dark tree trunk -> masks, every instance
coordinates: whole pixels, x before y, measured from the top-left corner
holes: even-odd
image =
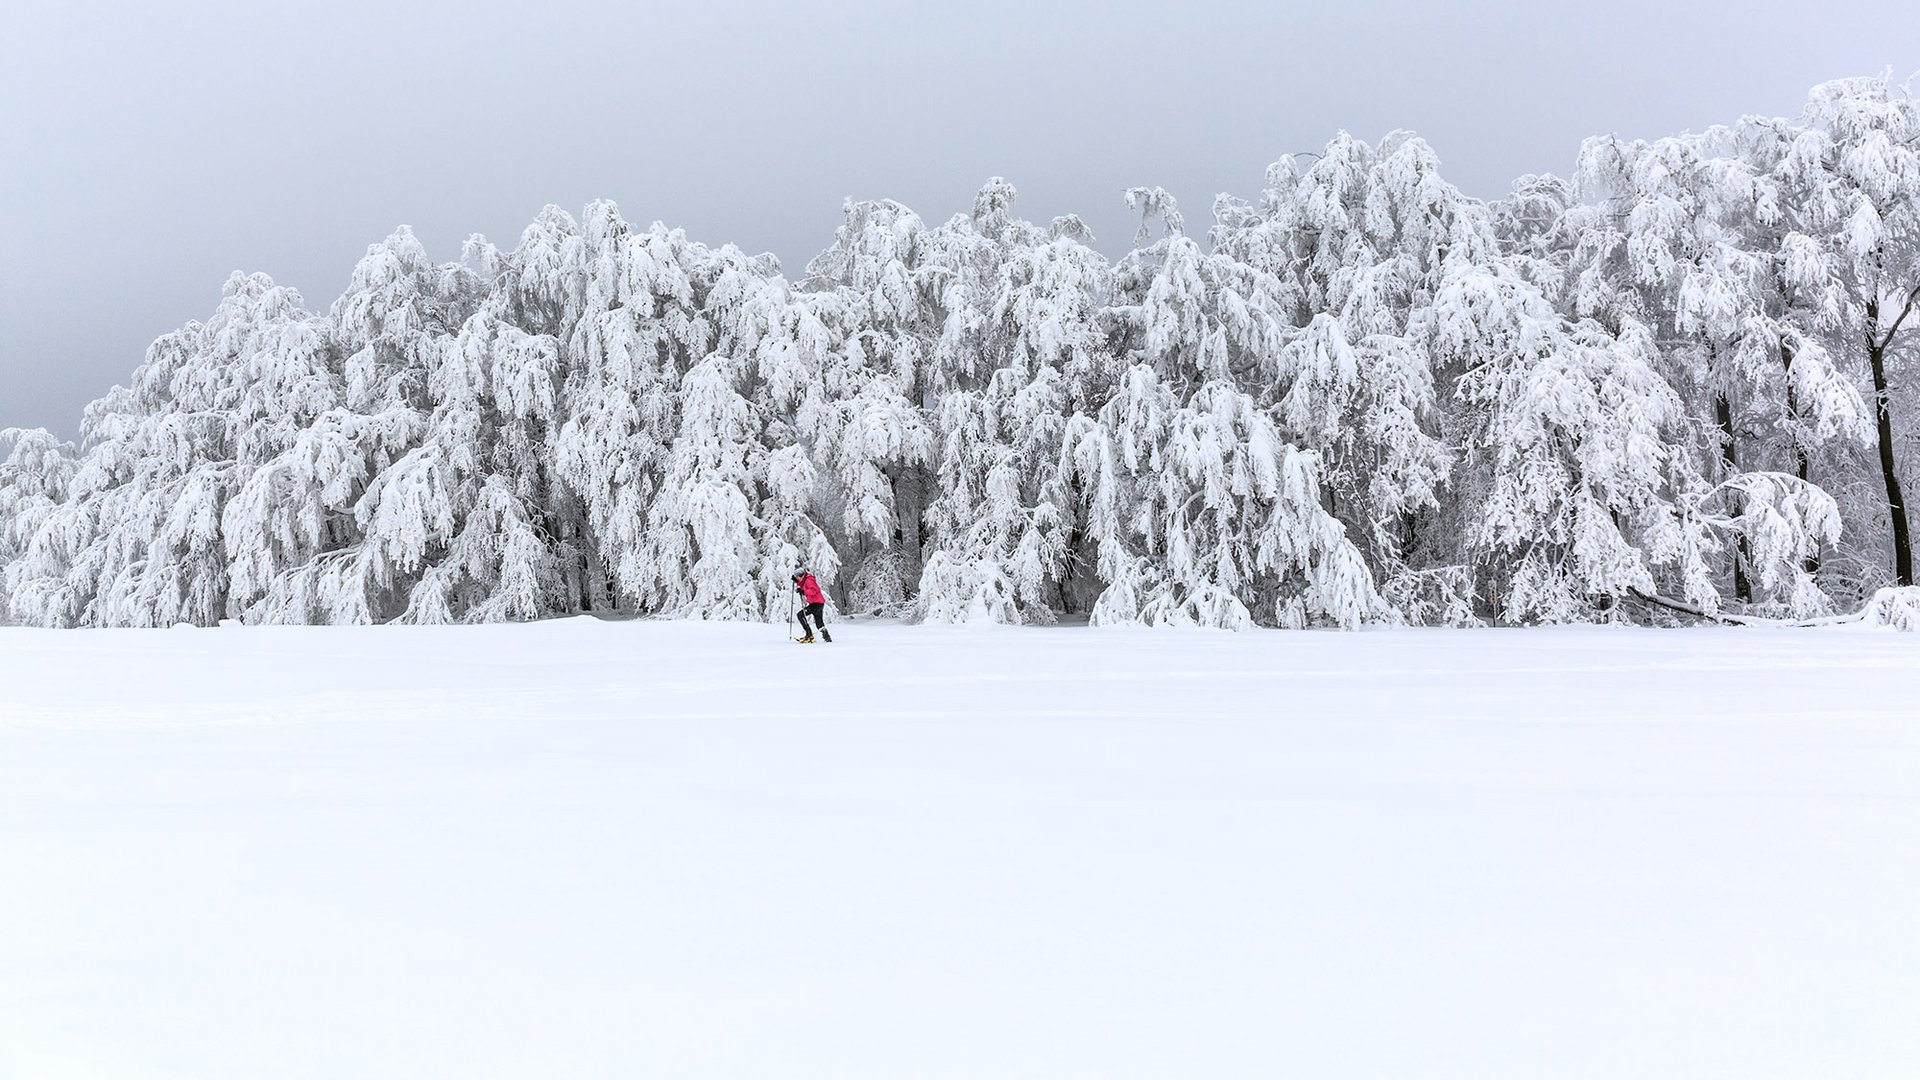
[[[1715,415],[1723,435],[1722,456],[1726,476],[1730,477],[1738,472],[1735,445],[1735,432],[1732,419],[1730,403],[1724,394],[1717,394],[1715,401]],[[1747,576],[1746,565],[1750,559],[1747,540],[1743,536],[1736,538],[1733,572],[1734,595],[1741,603],[1749,603],[1751,599],[1751,584]],[[1738,494],[1729,496],[1734,500],[1734,510],[1739,511],[1739,498]]]
[[[1890,407],[1890,397],[1885,368],[1885,352],[1891,337],[1881,338],[1879,330],[1879,309],[1877,301],[1869,301],[1866,306],[1867,320],[1867,349],[1874,389],[1878,451],[1892,527],[1896,581],[1902,586],[1914,585],[1910,530],[1903,497],[1897,475]]]
[[[1800,418],[1796,392],[1792,384],[1792,371],[1794,360],[1794,350],[1784,339],[1780,345],[1780,358],[1787,373],[1786,386],[1786,406],[1789,418],[1797,425]],[[1796,462],[1796,475],[1803,481],[1809,481],[1810,463],[1808,452],[1799,432],[1795,430],[1793,434],[1793,444]]]
[[[1796,465],[1796,476],[1803,482],[1810,482],[1810,459],[1802,435],[1797,426],[1800,418],[1796,392],[1792,384],[1793,348],[1783,340],[1780,345],[1780,357],[1787,372],[1786,387],[1786,405],[1789,418],[1796,424],[1792,436]],[[1804,570],[1810,574],[1818,573],[1821,559],[1817,553],[1807,557],[1803,563]]]

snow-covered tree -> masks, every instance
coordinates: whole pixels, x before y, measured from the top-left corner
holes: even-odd
[[[784,609],[796,552],[771,530],[759,514],[761,481],[768,467],[755,407],[742,393],[749,365],[717,352],[695,366],[683,381],[680,398],[680,427],[669,454],[665,485],[650,509],[641,563],[646,569],[643,586],[663,613],[695,618],[762,619]]]
[[[1468,552],[1485,577],[1478,588],[1492,594],[1506,619],[1523,623],[1580,621],[1604,616],[1621,598],[1657,591],[1648,539],[1657,537],[1665,557],[1681,556],[1669,535],[1677,520],[1666,494],[1670,434],[1681,421],[1680,401],[1654,370],[1650,336],[1636,326],[1618,338],[1591,321],[1567,329],[1544,297],[1513,275],[1490,274],[1456,283],[1436,304],[1443,313],[1439,341],[1463,374],[1456,392],[1472,418],[1464,488],[1471,508]],[[1690,600],[1714,597],[1695,565],[1685,577]]]
[[[1219,249],[1250,267],[1289,327],[1272,369],[1271,394],[1286,434],[1322,457],[1328,503],[1389,590],[1406,598],[1407,614],[1420,618],[1470,619],[1449,583],[1457,581],[1457,528],[1435,516],[1453,462],[1443,438],[1434,359],[1432,300],[1460,276],[1476,272],[1500,257],[1489,213],[1440,177],[1438,158],[1422,139],[1399,131],[1373,146],[1342,133],[1306,164],[1289,157],[1269,167],[1265,192],[1257,205],[1220,204],[1215,234]]]
[[[848,202],[834,243],[808,264],[804,290],[831,294],[834,302],[816,309],[831,327],[836,343],[794,418],[823,475],[832,478],[840,511],[837,529],[851,576],[846,585],[853,610],[902,610],[919,575],[923,510],[930,496],[928,471],[934,456],[934,436],[922,413],[930,353],[938,325],[923,266],[926,228],[916,214],[896,202]]]
[[[400,617],[413,622],[490,621],[506,618],[528,619],[569,607],[571,601],[548,523],[557,494],[534,441],[545,437],[555,416],[559,346],[550,336],[528,334],[484,312],[469,318],[444,356],[430,387],[437,402],[425,440],[374,480],[356,510],[366,536],[363,557],[380,592],[405,605]]]
[[[676,401],[681,376],[708,353],[714,329],[701,315],[702,291],[713,275],[709,250],[660,224],[638,234],[625,225],[610,202],[589,206],[586,229],[573,273],[583,277],[581,308],[564,350],[569,362],[563,393],[565,418],[553,449],[557,471],[584,508],[585,527],[597,541],[597,560],[609,579],[596,593],[640,605],[649,577],[645,559],[648,513],[661,488],[677,422]]]
[[[956,218],[934,233],[932,263],[946,323],[934,356],[938,372],[933,418],[941,449],[936,474],[938,494],[927,510],[929,560],[920,580],[918,607],[923,619],[946,621],[984,617],[1006,622],[1051,622],[1070,601],[1064,596],[1072,558],[1073,497],[1060,471],[1062,439],[1070,411],[1089,403],[1082,397],[1103,343],[1099,306],[1106,294],[1107,264],[1079,240],[1084,229],[1043,229],[1011,216],[1014,188],[997,177],[982,188],[971,216]]]
[[[1107,310],[1132,360],[1094,422],[1071,425],[1066,450],[1074,480],[1091,497],[1082,514],[1107,586],[1092,610],[1093,622],[1242,627],[1255,623],[1301,626],[1316,618],[1350,626],[1389,615],[1360,554],[1322,504],[1316,457],[1287,443],[1275,423],[1235,382],[1240,372],[1255,371],[1277,343],[1279,325],[1249,294],[1243,265],[1204,252],[1182,230],[1174,199],[1156,188],[1129,191],[1128,203],[1163,222],[1166,235],[1116,266],[1114,304]]]
[[[45,514],[13,571],[15,618],[53,625],[164,625],[180,621],[211,625],[229,614],[227,552],[221,522],[229,501],[257,465],[270,458],[334,393],[325,328],[300,306],[299,296],[260,275],[232,275],[219,306],[207,323],[192,323],[156,341],[130,383],[90,406],[82,430],[85,450],[60,507]]]
[[[64,500],[77,468],[74,447],[42,429],[13,429],[0,430],[0,448],[6,455],[0,462],[0,597],[16,596],[16,580],[26,580],[24,573],[13,568],[40,533],[41,527]],[[41,610],[40,599],[27,597],[21,590],[22,606],[31,613]],[[0,624],[14,620],[10,605],[0,604]]]
[[[1797,241],[1799,266],[1806,276],[1829,276],[1839,292],[1831,348],[1847,368],[1860,371],[1871,390],[1878,475],[1894,580],[1902,586],[1914,585],[1912,529],[1902,476],[1914,467],[1912,439],[1901,439],[1920,405],[1908,379],[1920,333],[1920,106],[1906,89],[1884,76],[1831,82],[1815,88],[1800,119],[1789,126],[1780,123],[1768,179],[1778,184],[1805,239]]]
[[[1581,173],[1586,196],[1598,209],[1586,212],[1576,262],[1574,312],[1617,324],[1625,318],[1654,330],[1662,377],[1680,396],[1689,421],[1684,452],[1734,502],[1767,484],[1743,480],[1744,470],[1778,467],[1794,459],[1800,481],[1809,481],[1809,452],[1828,440],[1865,437],[1865,406],[1820,345],[1824,304],[1807,302],[1825,288],[1826,276],[1784,225],[1777,184],[1754,166],[1742,131],[1716,128],[1704,134],[1629,144],[1616,139],[1590,140],[1583,149]],[[1742,603],[1754,601],[1752,555],[1743,541],[1729,547],[1731,592]]]

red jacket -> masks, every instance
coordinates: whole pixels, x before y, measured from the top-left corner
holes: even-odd
[[[826,599],[812,574],[808,573],[802,576],[796,585],[796,590],[802,594],[806,602],[810,604],[824,604]]]

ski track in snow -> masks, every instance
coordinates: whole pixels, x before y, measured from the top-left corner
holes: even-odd
[[[0,1077],[1308,1077],[1907,1078],[1920,1069],[1920,639],[1848,628],[1247,633],[945,628],[836,623],[836,643],[795,649],[771,626],[571,620],[525,626],[0,632]]]

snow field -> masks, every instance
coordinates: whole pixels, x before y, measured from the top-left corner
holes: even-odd
[[[423,1077],[1902,1077],[1920,1075],[1920,651],[1911,635],[1840,631],[1570,629],[1247,634],[835,625],[837,644],[793,647],[777,626],[574,620],[515,626],[0,632],[0,1078]]]

